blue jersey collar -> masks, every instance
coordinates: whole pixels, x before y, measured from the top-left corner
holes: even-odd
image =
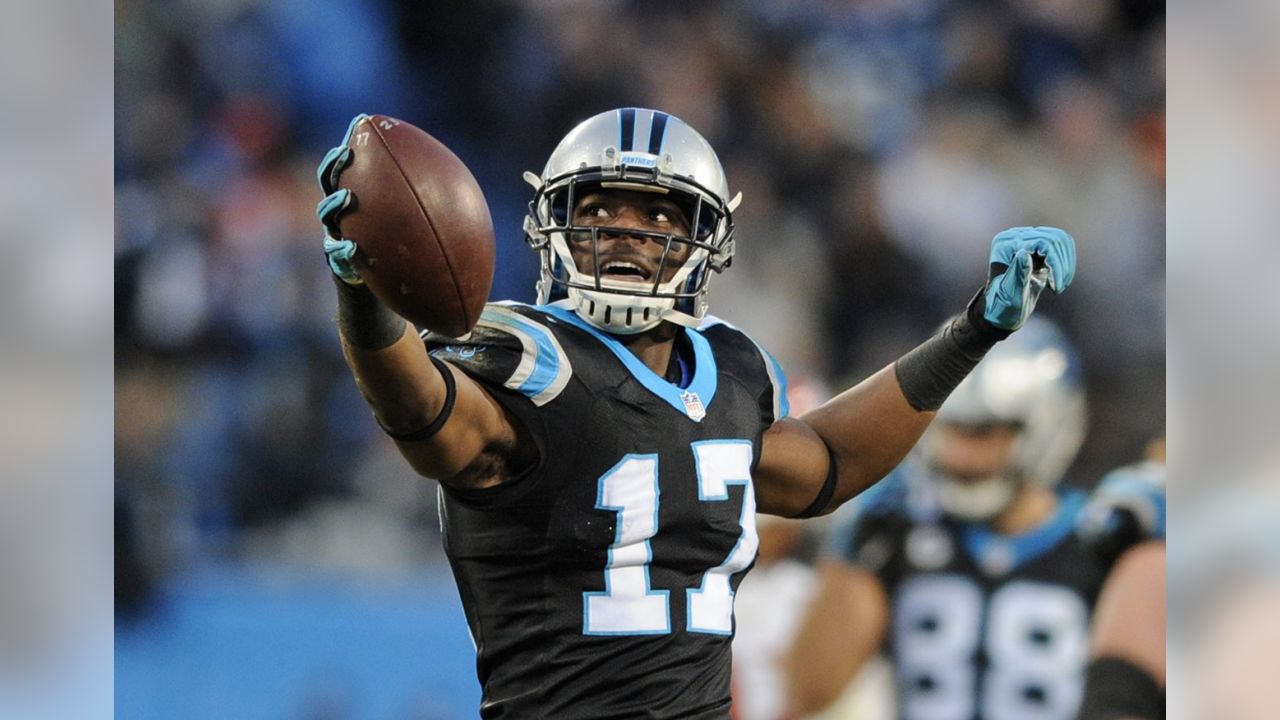
[[[692,377],[685,388],[678,387],[652,371],[634,354],[612,336],[586,322],[571,309],[558,303],[549,305],[538,305],[537,309],[586,332],[594,337],[613,353],[639,382],[652,393],[695,422],[700,422],[709,408],[717,388],[717,368],[709,342],[696,330],[682,328],[694,354],[694,365]]]
[[[976,524],[966,524],[961,527],[962,545],[970,558],[990,575],[1001,575],[1019,567],[1049,552],[1074,532],[1077,518],[1086,501],[1085,496],[1081,492],[1069,491],[1058,495],[1058,506],[1053,516],[1041,524],[1025,532],[1015,535],[1003,535],[984,525]]]

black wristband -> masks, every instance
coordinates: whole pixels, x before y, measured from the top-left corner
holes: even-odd
[[[996,343],[1007,337],[1011,332],[994,326],[983,318],[984,293],[980,290],[963,313],[956,316],[937,334],[897,360],[894,366],[895,374],[903,393],[912,407],[920,412],[937,410],[951,393]]]
[[[797,519],[810,518],[820,513],[829,504],[837,485],[838,472],[835,452],[828,445],[827,450],[829,462],[829,470],[823,486],[814,501],[805,509],[791,518]]]
[[[407,433],[394,432],[379,424],[385,433],[393,439],[402,442],[416,442],[426,440],[437,434],[451,416],[456,398],[456,382],[450,369],[443,361],[433,356],[428,356],[432,363],[440,372],[444,380],[446,391],[445,401],[437,417],[424,427]]]
[[[364,350],[379,350],[390,346],[403,337],[406,321],[380,302],[366,286],[352,286],[334,276],[338,297],[337,324],[342,335],[351,345]]]

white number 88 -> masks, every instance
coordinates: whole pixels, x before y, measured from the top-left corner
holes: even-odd
[[[966,720],[974,715],[976,690],[974,656],[982,641],[989,661],[982,692],[982,717],[994,720],[1067,720],[1074,717],[1080,697],[1087,648],[1088,612],[1080,596],[1065,587],[1030,581],[1015,581],[994,592],[986,609],[986,627],[983,633],[982,592],[974,582],[960,575],[918,576],[907,581],[899,592],[894,615],[894,638],[905,719],[916,720]]]

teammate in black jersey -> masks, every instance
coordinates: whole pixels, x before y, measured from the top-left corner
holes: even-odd
[[[524,232],[543,262],[537,305],[491,304],[468,339],[420,338],[417,332],[375,300],[354,271],[355,242],[335,236],[337,214],[353,200],[335,181],[351,154],[343,144],[327,154],[317,174],[328,197],[319,207],[329,264],[340,281],[338,322],[345,355],[375,416],[415,471],[440,481],[444,538],[477,649],[483,717],[724,718],[729,714],[733,591],[756,555],[755,511],[799,518],[828,512],[884,476],[914,444],[945,398],[989,348],[1024,323],[1043,287],[1064,291],[1074,276],[1075,252],[1071,236],[1055,228],[1015,228],[994,237],[988,283],[969,306],[933,339],[801,419],[787,416],[784,374],[770,356],[739,331],[705,314],[708,278],[728,266],[734,252],[732,199],[719,160],[702,136],[675,117],[648,109],[624,108],[590,117],[561,140],[540,176],[525,173],[535,190]]]
[[[858,516],[833,537],[832,549],[849,565],[824,567],[826,585],[798,637],[794,653],[807,656],[810,672],[793,680],[793,704],[802,712],[817,710],[834,699],[865,659],[883,648],[895,670],[900,718],[904,720],[976,719],[1073,720],[1079,707],[1089,656],[1090,616],[1110,562],[1077,531],[1087,499],[1082,492],[1052,488],[1075,457],[1084,434],[1084,398],[1075,355],[1059,331],[1047,321],[1034,317],[1017,335],[994,349],[946,402],[913,456],[895,475],[859,500]]]

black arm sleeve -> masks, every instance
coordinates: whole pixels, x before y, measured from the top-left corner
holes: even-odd
[[[366,286],[350,286],[334,276],[338,299],[337,324],[343,336],[354,346],[366,350],[379,350],[390,346],[403,337],[406,321],[382,304]]]
[[[937,334],[900,358],[894,365],[895,374],[903,393],[912,407],[920,412],[937,410],[951,393],[996,343],[1009,336],[1010,332],[993,326],[982,317],[983,295],[980,290],[970,303],[966,311],[956,316]]]

